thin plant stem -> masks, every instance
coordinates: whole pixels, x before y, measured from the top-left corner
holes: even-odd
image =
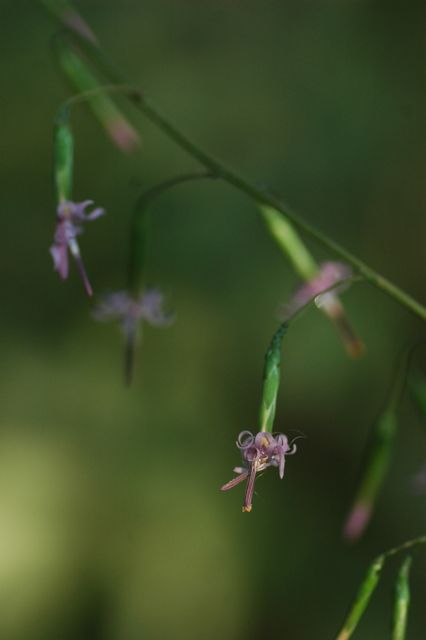
[[[409,540],[384,552],[382,555],[385,559],[396,555],[409,550],[417,546],[421,545],[426,544],[426,534]]]
[[[148,233],[147,210],[152,201],[168,190],[183,183],[215,177],[211,173],[204,171],[194,172],[176,175],[169,179],[164,181],[145,191],[140,195],[136,202],[131,216],[129,246],[130,247],[127,277],[127,285],[132,294],[137,295],[142,287],[143,273],[144,269],[146,237]]]

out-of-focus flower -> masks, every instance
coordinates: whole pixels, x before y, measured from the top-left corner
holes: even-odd
[[[243,512],[250,512],[252,509],[252,501],[256,474],[272,466],[278,467],[280,479],[283,479],[285,468],[285,456],[296,453],[296,444],[289,445],[287,436],[280,433],[274,436],[271,433],[262,431],[255,435],[249,431],[242,431],[239,435],[236,444],[241,452],[244,466],[234,468],[234,472],[238,474],[236,477],[221,487],[221,491],[227,491],[243,481],[247,480],[247,484],[243,508]]]
[[[87,200],[80,203],[76,203],[69,201],[63,201],[58,205],[57,212],[57,223],[54,237],[54,241],[50,248],[50,252],[52,256],[55,270],[57,271],[62,279],[66,279],[69,273],[68,250],[74,257],[88,295],[92,295],[92,289],[86,273],[80,252],[79,246],[76,238],[83,232],[81,225],[88,221],[93,221],[105,213],[104,209],[97,208],[87,214],[85,211],[87,207],[93,204],[93,200]]]
[[[163,312],[163,295],[158,289],[146,289],[141,295],[135,298],[128,292],[124,290],[108,294],[101,301],[93,313],[96,320],[103,321],[113,320],[118,321],[125,336],[134,335],[141,320],[145,320],[150,324],[156,326],[168,326],[173,320],[173,316],[169,313]]]
[[[173,314],[163,312],[163,294],[157,289],[146,289],[143,293],[134,298],[129,292],[124,290],[108,294],[101,301],[95,309],[93,315],[96,320],[103,321],[113,320],[118,322],[125,338],[125,382],[130,385],[133,375],[136,348],[140,326],[143,320],[154,326],[169,326],[173,320]]]
[[[318,274],[308,282],[299,287],[291,299],[288,305],[285,306],[285,313],[290,316],[318,295],[316,302],[318,308],[328,304],[336,299],[336,294],[344,290],[347,286],[343,281],[349,279],[352,275],[352,270],[348,265],[337,262],[325,262],[320,264],[320,268]],[[321,292],[342,281],[342,285],[337,287],[332,291],[321,295]]]
[[[315,298],[316,306],[324,311],[334,322],[339,331],[348,354],[354,358],[360,357],[365,351],[364,345],[355,333],[349,323],[338,295],[350,285],[344,281],[350,279],[354,273],[348,265],[338,262],[325,262],[320,264],[318,274],[298,288],[288,304],[284,306],[284,317],[289,318],[311,300]],[[331,291],[322,293],[334,285],[339,285]]]

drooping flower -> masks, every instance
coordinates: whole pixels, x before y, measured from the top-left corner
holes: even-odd
[[[56,0],[41,0],[47,10],[58,20],[62,27],[65,27],[95,45],[97,45],[97,39],[88,24],[72,5],[72,3],[67,0],[62,0],[59,2]]]
[[[105,213],[104,209],[97,208],[87,214],[85,211],[87,207],[93,204],[93,200],[87,200],[79,203],[75,203],[70,201],[64,201],[59,204],[57,210],[57,223],[54,236],[54,241],[50,248],[50,252],[52,256],[55,270],[57,271],[62,279],[67,279],[69,271],[68,250],[73,255],[88,295],[92,295],[92,289],[82,260],[78,243],[76,238],[83,232],[82,225],[88,221],[93,221]]]
[[[252,503],[256,474],[272,466],[278,467],[280,479],[284,478],[285,464],[285,456],[294,454],[296,451],[296,446],[294,443],[290,444],[286,435],[279,433],[274,436],[271,433],[262,431],[255,435],[251,432],[246,430],[240,433],[236,442],[237,447],[240,449],[243,460],[243,466],[234,468],[234,472],[238,474],[236,477],[221,487],[221,491],[227,491],[243,481],[247,480],[247,484],[242,512],[250,512],[252,509]]]
[[[308,282],[299,287],[285,308],[286,314],[291,315],[318,295],[317,306],[321,307],[328,304],[336,299],[336,294],[342,291],[346,288],[344,281],[348,279],[352,276],[352,271],[350,267],[342,262],[329,262],[320,263],[320,269],[317,275]],[[342,285],[337,287],[332,291],[322,294],[320,293],[342,281]]]
[[[137,297],[133,297],[129,292],[124,290],[111,293],[105,296],[94,310],[93,317],[99,321],[118,321],[126,341],[125,356],[125,377],[127,385],[131,383],[133,373],[136,347],[141,323],[145,321],[154,326],[169,326],[174,320],[173,314],[164,312],[163,307],[163,295],[158,289],[146,289]]]
[[[341,336],[346,349],[349,355],[354,358],[360,357],[364,353],[365,348],[362,342],[356,334],[348,321],[338,294],[344,291],[349,285],[349,281],[353,274],[352,270],[348,265],[338,262],[322,262],[316,276],[298,288],[288,304],[284,306],[284,316],[287,320],[311,300],[315,299],[316,306],[324,311],[334,322]],[[335,285],[337,285],[333,290],[326,291]]]
[[[158,289],[146,289],[141,295],[135,298],[128,292],[124,290],[111,293],[105,296],[94,311],[94,318],[100,321],[106,321],[113,320],[118,321],[125,336],[129,336],[129,334],[134,334],[141,320],[145,320],[150,324],[156,326],[165,326],[170,324],[173,319],[172,314],[163,312],[163,295]]]

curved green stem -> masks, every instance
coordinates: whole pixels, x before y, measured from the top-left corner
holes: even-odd
[[[214,177],[210,172],[202,171],[180,174],[162,182],[142,193],[136,201],[132,214],[130,228],[130,245],[127,281],[129,291],[136,295],[139,293],[142,283],[145,258],[145,251],[146,237],[148,232],[147,225],[147,209],[150,203],[169,189],[173,187],[187,182]]]
[[[282,339],[288,328],[288,322],[283,322],[274,335],[272,339],[265,358],[263,385],[260,413],[260,420],[259,431],[264,432],[272,432],[275,415],[280,379],[281,351],[281,345]]]
[[[380,555],[384,557],[385,559],[406,551],[412,549],[412,548],[426,543],[426,534],[409,540],[384,552]]]
[[[59,108],[57,117],[59,121],[66,117],[67,117],[70,110],[74,105],[88,101],[100,95],[111,94],[121,94],[129,98],[133,97],[136,90],[135,88],[127,84],[108,84],[83,91],[72,96],[63,102]]]

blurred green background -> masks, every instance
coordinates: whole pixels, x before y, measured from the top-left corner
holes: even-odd
[[[283,343],[283,373],[276,425],[286,433],[304,432],[297,455],[289,459],[283,483],[272,471],[258,481],[253,513],[241,514],[242,486],[225,495],[218,491],[239,461],[234,442],[239,430],[256,428],[264,350],[277,324],[278,307],[288,300],[298,281],[265,231],[251,202],[219,182],[178,186],[155,203],[149,255],[149,281],[164,290],[177,322],[168,330],[145,328],[134,388],[122,386],[122,340],[116,326],[96,324],[74,267],[66,284],[54,274],[48,250],[54,229],[55,204],[51,176],[53,116],[68,92],[52,61],[49,42],[55,29],[36,2],[0,1],[2,155],[0,165],[3,220],[0,388],[0,637],[4,640],[99,640],[333,638],[370,560],[381,550],[425,531],[425,496],[413,495],[410,482],[426,458],[422,423],[406,400],[401,409],[401,427],[389,476],[366,537],[353,548],[342,543],[341,528],[353,495],[363,447],[372,422],[382,404],[398,351],[423,335],[422,323],[384,295],[361,283],[345,295],[346,308],[369,350],[361,361],[349,361],[329,322],[312,309],[289,332]],[[425,2],[354,0],[144,0],[83,0],[77,3],[112,58],[194,139],[259,184],[270,186],[306,218],[416,297],[424,293],[421,253],[425,234],[426,96],[424,79],[426,10]],[[197,165],[136,113],[129,112],[143,128],[143,150],[130,158],[119,155],[84,106],[74,112],[76,143],[75,199],[93,198],[109,215],[87,228],[81,246],[96,294],[123,287],[130,209],[141,189]],[[356,637],[384,640],[389,634],[395,562],[390,564]],[[413,595],[408,638],[424,638],[425,552],[418,551],[412,570]],[[319,259],[334,259],[320,248],[310,245]]]

